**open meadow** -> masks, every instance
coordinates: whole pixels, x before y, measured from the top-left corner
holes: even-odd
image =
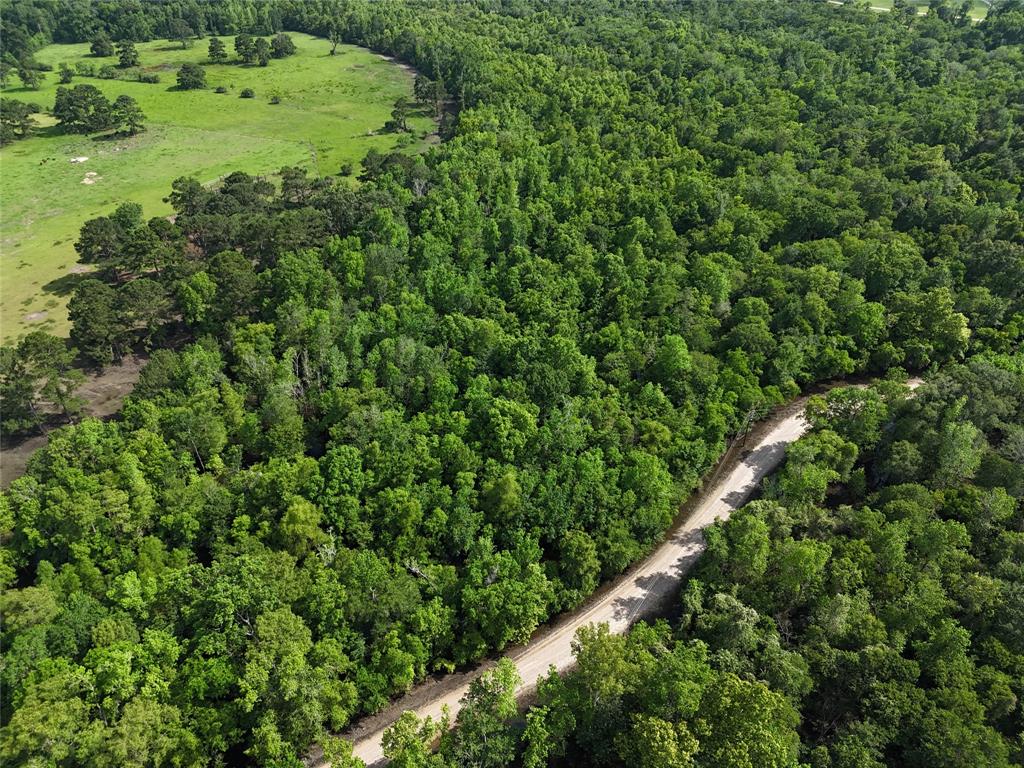
[[[36,135],[0,149],[0,336],[5,343],[36,327],[62,335],[67,332],[66,300],[85,267],[78,265],[73,245],[83,221],[110,212],[122,201],[142,203],[146,217],[171,213],[164,200],[175,177],[192,176],[207,184],[234,170],[270,174],[287,165],[305,167],[313,174],[337,174],[344,163],[357,164],[372,147],[386,152],[404,144],[413,148],[423,144],[434,125],[430,115],[416,113],[409,119],[410,134],[382,132],[397,98],[412,95],[412,72],[366,49],[342,45],[332,57],[329,41],[294,32],[297,53],[264,67],[235,64],[231,38],[222,38],[230,56],[229,64],[207,64],[207,38],[187,49],[165,40],[137,44],[142,69],[161,76],[157,84],[76,76],[69,87],[79,83],[95,84],[111,102],[122,93],[135,98],[146,116],[146,130],[137,135],[65,135],[48,115],[37,115],[39,126]],[[116,57],[99,59],[90,55],[88,44],[47,46],[35,58],[54,67],[39,90],[25,89],[14,76],[2,96],[39,104],[45,112],[53,107],[60,64],[87,61],[97,67],[117,63]],[[176,90],[176,70],[185,62],[198,62],[206,68],[207,89],[191,91]],[[240,98],[243,88],[254,89],[255,98]]]

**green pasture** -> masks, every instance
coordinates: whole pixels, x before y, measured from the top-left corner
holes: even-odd
[[[295,33],[297,54],[264,67],[235,64],[208,65],[206,39],[187,49],[164,40],[138,44],[142,69],[160,74],[159,85],[76,76],[71,85],[85,81],[98,87],[112,102],[120,93],[135,97],[147,117],[147,130],[135,137],[64,135],[47,115],[38,115],[41,127],[35,136],[0,149],[0,338],[6,342],[35,327],[62,334],[67,332],[66,300],[83,270],[72,247],[82,223],[128,200],[142,203],[146,217],[171,213],[164,200],[175,177],[189,175],[209,184],[234,170],[269,174],[286,165],[299,165],[322,175],[336,175],[344,162],[357,165],[371,147],[387,152],[401,145],[421,148],[434,125],[425,111],[409,119],[413,135],[382,132],[397,97],[411,97],[413,73],[377,54],[354,46],[339,46],[336,56],[329,56],[329,41]],[[87,44],[48,46],[37,53],[38,61],[54,65],[39,91],[27,90],[14,76],[2,95],[51,109],[58,84],[57,69],[62,62],[90,61],[96,67],[117,61],[90,57]],[[175,91],[175,69],[188,60],[206,65],[208,89],[200,91]],[[240,99],[240,91],[247,87],[255,90],[255,99]],[[232,38],[223,38],[233,60]],[[214,93],[217,86],[227,87],[227,94]]]
[[[984,0],[973,0],[969,14],[973,20],[978,21],[984,18],[991,3]],[[893,4],[893,0],[870,0],[869,5],[878,10],[891,10]],[[929,0],[909,0],[910,5],[917,7],[919,15],[927,12],[929,5]]]

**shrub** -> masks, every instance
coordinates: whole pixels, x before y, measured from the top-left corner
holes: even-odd
[[[280,96],[275,95],[270,98],[270,104],[280,104],[281,101]]]
[[[118,75],[117,70],[114,65],[105,64],[98,69],[97,76],[102,79],[116,79]]]
[[[251,88],[243,88],[240,93],[240,97],[249,99],[254,98],[255,94],[254,90]]]
[[[153,73],[139,72],[138,77],[138,81],[142,83],[155,84],[160,82],[160,77],[157,73]]]
[[[220,94],[225,94],[229,91],[228,90],[225,86],[219,86],[215,88],[215,93]]]
[[[96,68],[91,62],[80,61],[75,63],[75,70],[78,75],[92,77],[96,75]]]

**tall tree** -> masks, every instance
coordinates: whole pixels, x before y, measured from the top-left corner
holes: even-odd
[[[93,57],[104,58],[113,56],[115,53],[114,45],[109,36],[106,32],[101,31],[94,36],[90,44],[90,51]]]
[[[123,40],[117,43],[116,49],[119,62],[118,65],[121,68],[129,68],[138,66],[140,61],[138,52],[134,43],[129,40]]]
[[[180,42],[182,50],[192,46],[195,32],[184,19],[177,18],[171,20],[168,25],[168,39]]]
[[[255,42],[252,36],[246,33],[243,33],[236,36],[234,40],[234,49],[236,54],[244,63],[249,64],[255,62],[256,58]]]
[[[116,98],[111,108],[111,118],[114,125],[119,129],[133,136],[144,129],[145,116],[135,99],[130,96],[123,94]]]
[[[227,53],[226,48],[222,40],[217,37],[211,37],[208,46],[208,57],[211,63],[223,63],[227,58]]]
[[[296,52],[296,48],[292,38],[288,35],[283,33],[279,33],[272,38],[271,42],[272,56],[275,58],[284,58],[292,55]]]

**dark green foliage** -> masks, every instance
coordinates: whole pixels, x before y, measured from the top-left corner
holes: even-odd
[[[32,62],[22,61],[17,65],[17,74],[24,87],[34,90],[38,90],[41,86],[45,76]]]
[[[223,63],[227,58],[226,48],[222,40],[216,37],[211,37],[208,46],[208,58],[213,63]]]
[[[268,66],[272,53],[271,46],[265,38],[256,38],[253,43],[252,52],[252,58],[262,66]],[[248,60],[247,63],[253,63]]]
[[[206,76],[205,69],[200,65],[186,61],[179,69],[176,76],[178,89],[187,90],[201,89],[206,87]]]
[[[90,361],[99,366],[108,364],[119,358],[124,350],[121,337],[122,330],[117,320],[116,293],[112,288],[96,279],[88,279],[79,284],[68,305],[69,318],[73,325],[71,335],[72,341]]]
[[[118,59],[118,65],[121,69],[139,66],[139,56],[134,43],[129,40],[123,40],[117,43],[116,47]]]
[[[78,350],[69,350],[63,340],[35,330],[20,340],[16,346],[0,347],[0,410],[3,414],[2,427],[6,434],[16,434],[39,429],[49,419],[55,416],[67,418],[77,415],[84,402],[73,394],[83,380],[81,372],[71,367]]]
[[[111,119],[113,126],[133,136],[144,128],[144,121],[146,117],[136,101],[132,97],[125,95],[120,95],[115,100],[111,108]]]
[[[168,24],[168,39],[180,42],[182,49],[191,47],[196,33],[192,28],[184,19],[178,18],[173,18]]]
[[[283,58],[293,55],[296,50],[294,42],[289,35],[282,33],[273,37],[270,43],[273,58]]]
[[[14,99],[2,98],[0,102],[0,145],[6,144],[12,141],[29,137],[36,126],[36,122],[32,114],[40,110],[34,106]]]
[[[58,87],[52,112],[63,129],[72,133],[91,133],[108,129],[113,125],[112,106],[109,101],[97,87],[89,84],[79,84],[70,89]]]
[[[251,35],[243,33],[235,37],[234,42],[234,49],[236,54],[244,63],[249,64],[253,63],[256,59],[255,42]]]
[[[959,765],[1008,766],[1020,759],[1023,638],[1020,625],[1003,617],[1014,613],[1022,575],[1017,561],[1022,527],[1022,485],[980,475],[980,464],[998,462],[1000,439],[1024,423],[1024,369],[1019,358],[979,356],[965,366],[951,366],[906,402],[882,391],[836,390],[814,407],[814,432],[795,444],[779,477],[770,484],[766,500],[754,503],[708,533],[709,549],[683,595],[682,637],[708,642],[721,668],[754,675],[789,697],[801,710],[803,747],[812,765],[947,765],[954,753]],[[793,486],[789,479],[833,471],[835,459],[816,447],[841,435],[857,437],[860,456],[851,475],[862,479],[824,497]],[[912,472],[893,470],[904,465],[908,445],[917,449]]]
[[[90,51],[93,56],[100,58],[112,57],[115,52],[114,45],[109,36],[104,32],[99,32],[92,40],[90,44]]]

